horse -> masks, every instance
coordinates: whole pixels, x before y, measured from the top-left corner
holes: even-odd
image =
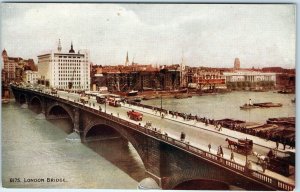
[[[238,143],[227,138],[224,140],[228,142],[228,148],[232,149],[231,145],[232,146],[234,146],[234,149],[238,144]]]
[[[254,151],[253,154],[253,155],[257,157],[258,160],[257,161],[258,164],[263,163],[269,162],[269,157],[262,155]]]

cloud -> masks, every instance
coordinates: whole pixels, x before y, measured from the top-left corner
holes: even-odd
[[[142,63],[163,64],[180,63],[183,50],[185,62],[191,66],[231,67],[235,57],[240,57],[242,67],[276,66],[295,67],[295,5],[258,5],[210,4],[206,5],[202,4],[82,4],[54,4],[47,4],[3,3],[2,8],[2,47],[7,49],[9,55],[37,59],[37,55],[52,49],[56,49],[59,37],[62,42],[63,50],[68,51],[72,40],[75,49],[89,49],[92,62],[98,64],[124,64],[126,52],[129,52],[130,59],[134,58],[135,62]]]

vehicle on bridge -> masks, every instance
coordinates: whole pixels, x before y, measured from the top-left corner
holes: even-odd
[[[87,96],[81,96],[80,98],[80,102],[84,104],[87,104],[89,99],[88,98]]]
[[[57,94],[57,90],[53,88],[51,90],[51,94]]]
[[[142,121],[143,115],[142,113],[137,112],[133,110],[132,111],[128,111],[127,114],[130,119],[137,121]]]
[[[224,140],[228,142],[228,148],[232,149],[238,153],[244,154],[246,155],[247,153],[247,155],[251,153],[253,148],[253,141],[249,139],[245,138],[247,139],[238,139],[238,141],[237,142],[229,139],[227,138]],[[233,149],[232,147],[233,145]]]
[[[119,101],[117,100],[108,100],[108,104],[111,106],[116,107],[121,107],[121,105]]]
[[[102,104],[104,104],[106,101],[106,99],[104,95],[97,95],[96,98],[97,103]]]
[[[110,94],[108,97],[107,101],[110,106],[117,107],[121,107],[121,103],[120,105],[121,99],[118,95]]]
[[[291,174],[294,170],[293,170],[295,166],[295,155],[293,152],[287,151],[281,152],[279,153],[284,153],[280,155],[278,154],[279,152],[275,149],[270,149],[269,153],[267,155],[269,159],[268,160],[267,168],[273,171],[283,175],[286,176],[290,176]]]

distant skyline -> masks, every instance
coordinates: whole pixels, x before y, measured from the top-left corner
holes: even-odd
[[[238,56],[242,68],[258,68],[276,66],[286,68],[295,68],[295,50],[296,36],[295,5],[289,4],[176,4],[71,4],[55,3],[50,4],[42,3],[1,3],[2,16],[1,37],[1,48],[7,50],[9,56],[23,57],[24,59],[33,58],[37,63],[37,55],[45,53],[51,50],[57,50],[58,40],[61,39],[62,49],[65,53],[69,50],[72,40],[75,51],[87,48],[90,52],[90,61],[95,64],[102,65],[111,65],[124,64],[128,51],[130,63],[134,59],[135,63],[159,65],[180,63],[183,54],[185,64],[191,66],[222,67],[233,67],[234,59]]]

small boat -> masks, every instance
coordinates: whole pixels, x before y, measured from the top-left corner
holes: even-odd
[[[264,102],[266,103],[254,103],[253,105],[261,107],[267,107],[265,108],[274,107],[282,107],[282,104],[280,103]]]
[[[138,92],[139,91],[135,91],[133,90],[129,92],[126,94],[129,96],[137,96]]]
[[[259,106],[252,105],[246,104],[242,105],[244,106],[240,106],[240,109],[248,109],[259,108]]]
[[[295,117],[281,117],[277,118],[269,118],[267,121],[268,124],[276,124],[285,125],[289,125],[294,127],[295,125]]]
[[[294,91],[289,89],[287,90],[282,90],[278,91],[278,93],[283,94],[290,94],[294,93]]]

